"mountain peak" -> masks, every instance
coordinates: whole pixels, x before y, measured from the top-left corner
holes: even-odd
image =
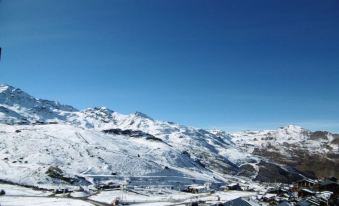
[[[52,101],[48,100],[40,99],[34,97],[20,89],[6,84],[0,84],[0,104],[5,107],[11,108],[16,107],[17,112],[21,111],[27,113],[32,113],[33,116],[38,114],[45,115],[43,116],[49,115],[57,110],[71,112],[78,110],[73,107],[68,105],[64,105],[56,101]]]
[[[29,101],[30,102],[36,101],[38,100],[20,89],[6,84],[0,84],[0,103],[12,105],[14,104],[18,104],[20,99],[21,100],[25,100],[20,102],[25,102]]]
[[[82,111],[89,113],[93,113],[94,111],[94,113],[98,112],[103,113],[109,115],[113,113],[115,111],[113,111],[106,107],[96,107],[92,108],[88,108]]]
[[[208,130],[209,132],[215,135],[220,136],[225,136],[227,133],[224,131],[219,129],[213,128],[215,129]]]
[[[133,115],[137,117],[145,118],[148,119],[152,120],[154,119],[150,117],[144,113],[137,111],[133,114]]]
[[[279,128],[282,129],[292,131],[300,131],[305,130],[303,127],[296,125],[291,124],[284,127]]]
[[[29,96],[28,94],[24,92],[20,89],[7,84],[0,84],[0,93],[22,93]]]
[[[11,86],[6,84],[0,84],[0,93],[1,93],[8,90]]]

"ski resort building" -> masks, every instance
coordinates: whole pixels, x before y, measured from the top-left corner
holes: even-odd
[[[297,182],[296,181],[295,187],[296,189],[309,188],[313,188],[317,183],[317,181],[310,179],[304,179],[302,180],[301,180]]]
[[[256,202],[243,198],[238,198],[224,203],[221,205],[226,206],[260,206],[260,204]]]

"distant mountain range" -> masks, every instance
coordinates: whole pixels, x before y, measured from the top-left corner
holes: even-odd
[[[232,134],[232,139],[239,149],[250,153],[256,155],[267,158],[276,162],[294,167],[305,174],[311,177],[330,177],[332,176],[339,177],[339,135],[324,131],[319,131],[313,132],[294,125],[288,125],[290,126],[280,128],[276,130],[253,131],[239,132]]]
[[[96,182],[108,181],[112,177],[123,180],[128,179],[137,184],[141,182],[145,184],[187,184],[200,182],[219,183],[239,180],[244,181],[281,182],[289,183],[307,176],[338,176],[338,148],[338,135],[327,132],[311,132],[296,126],[289,126],[275,130],[259,131],[249,131],[230,134],[223,131],[198,129],[181,125],[171,122],[159,121],[139,112],[127,115],[121,114],[104,107],[96,107],[80,111],[71,106],[52,101],[37,99],[17,88],[7,85],[0,85],[0,179],[20,184],[33,185],[47,188],[62,184],[69,185],[90,185]]]

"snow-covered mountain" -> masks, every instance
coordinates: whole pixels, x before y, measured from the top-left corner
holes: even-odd
[[[237,147],[229,135],[220,131],[209,131],[180,125],[175,123],[155,120],[139,112],[127,115],[120,114],[104,107],[91,108],[81,111],[70,106],[51,101],[34,98],[21,90],[7,85],[0,85],[0,179],[23,184],[41,186],[46,187],[52,183],[58,184],[91,184],[96,181],[104,181],[111,178],[116,179],[131,178],[135,181],[142,181],[147,176],[147,183],[152,178],[160,178],[166,184],[201,182],[222,182],[234,177],[248,178],[265,181],[274,181],[289,182],[301,177],[290,168],[274,164]],[[156,184],[160,184],[159,179]]]
[[[268,158],[277,162],[295,167],[311,176],[324,177],[334,176],[339,177],[339,151],[339,135],[330,133],[325,131],[319,131],[313,132],[296,125],[288,125],[290,126],[280,128],[275,130],[251,131],[239,132],[231,134],[232,140],[241,150],[252,153],[252,154]]]
[[[17,124],[24,124],[41,121],[51,121],[64,119],[69,113],[77,111],[76,109],[72,107],[67,105],[63,105],[57,102],[46,100],[41,99],[37,99],[29,95],[20,89],[7,85],[0,85],[0,123]]]

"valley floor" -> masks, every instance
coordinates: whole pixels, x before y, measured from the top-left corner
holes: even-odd
[[[114,200],[119,199],[125,204],[137,206],[152,205],[162,206],[175,205],[184,205],[187,203],[198,201],[204,201],[207,205],[219,202],[223,202],[241,197],[256,195],[252,192],[234,191],[225,192],[205,193],[193,194],[170,190],[165,190],[159,191],[159,194],[154,194],[154,190],[134,191],[109,190],[101,191],[90,196],[86,196],[79,192],[70,194],[66,196],[62,195],[54,195],[52,192],[36,190],[29,188],[14,185],[4,184],[0,184],[0,189],[5,190],[6,194],[0,197],[0,205],[3,206],[55,206],[104,206],[111,205]]]

